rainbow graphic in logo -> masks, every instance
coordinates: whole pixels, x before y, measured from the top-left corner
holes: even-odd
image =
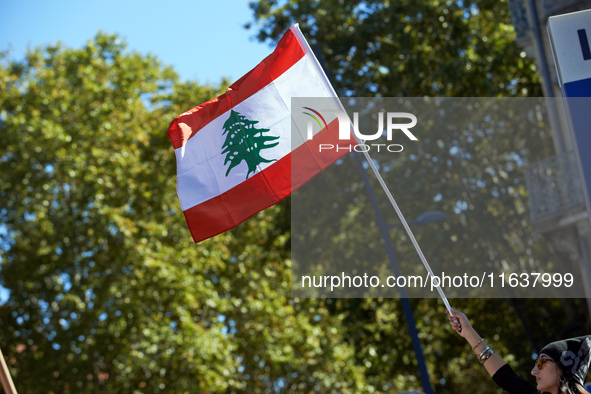
[[[305,114],[309,116],[316,121],[316,122],[319,126],[322,131],[323,127],[320,121],[321,119],[324,126],[324,128],[328,128],[328,126],[323,116],[317,111],[309,107],[302,107],[305,109],[310,111],[314,113],[314,114],[307,112],[302,112]],[[308,130],[308,140],[312,139],[313,135],[311,125],[309,125]],[[319,117],[320,119],[317,118]]]

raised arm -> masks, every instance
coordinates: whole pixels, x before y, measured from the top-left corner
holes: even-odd
[[[449,316],[449,321],[452,328],[467,341],[491,377],[502,367],[506,364],[502,358],[494,352],[489,354],[493,349],[487,349],[488,346],[486,342],[475,330],[470,323],[466,315],[460,312],[452,310],[453,316]]]
[[[540,394],[535,386],[517,375],[503,359],[493,351],[474,329],[465,314],[452,310],[452,316],[449,317],[449,321],[452,328],[469,343],[481,363],[497,385],[512,394]]]

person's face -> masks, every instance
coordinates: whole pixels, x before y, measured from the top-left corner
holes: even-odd
[[[558,391],[561,372],[556,362],[546,354],[541,353],[531,373],[536,379],[537,389],[544,392],[557,393]]]

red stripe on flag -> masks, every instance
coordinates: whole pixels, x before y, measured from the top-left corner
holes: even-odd
[[[253,69],[231,85],[223,95],[199,105],[176,117],[169,126],[167,133],[175,150],[182,147],[188,140],[206,125],[252,95],[266,86],[285,72],[306,55],[292,32],[288,30],[284,35],[273,52]],[[180,127],[179,123],[183,123],[187,126]]]
[[[194,240],[196,242],[215,236],[236,226],[255,214],[277,203],[289,195],[321,171],[349,152],[348,148],[356,143],[352,136],[350,140],[338,140],[338,121],[336,118],[328,127],[316,135],[313,140],[308,141],[275,163],[228,191],[220,195],[184,211],[185,217]],[[341,150],[333,149],[321,152],[319,150],[320,144],[340,145]]]

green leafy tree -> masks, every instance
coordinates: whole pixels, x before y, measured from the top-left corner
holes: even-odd
[[[247,162],[248,170],[246,178],[252,173],[256,171],[258,165],[275,161],[277,159],[265,159],[259,154],[262,150],[271,148],[278,145],[280,142],[269,143],[280,138],[277,136],[267,136],[262,134],[269,132],[270,129],[260,129],[253,126],[259,121],[249,120],[244,116],[233,110],[232,109],[230,115],[223,126],[223,134],[227,134],[223,147],[222,154],[226,154],[225,165],[229,162],[230,164],[226,172],[227,177],[229,172],[243,161]]]
[[[0,284],[10,295],[0,307],[0,344],[19,392],[33,393],[206,392],[267,392],[282,388],[286,391],[361,391],[365,381],[361,368],[350,363],[354,348],[341,338],[340,328],[342,317],[329,315],[325,300],[298,300],[289,298],[289,202],[273,207],[235,229],[195,245],[190,238],[176,194],[175,158],[165,131],[174,116],[223,92],[224,86],[203,86],[195,82],[180,82],[174,71],[161,65],[154,57],[128,51],[120,37],[99,34],[81,49],[70,49],[57,45],[30,51],[23,61],[10,61],[3,54],[0,63]]]
[[[306,0],[292,1],[261,1],[251,3],[256,23],[248,26],[257,26],[257,39],[275,42],[293,23],[298,23],[306,37],[322,56],[333,78],[336,91],[343,96],[374,97],[420,96],[481,97],[541,95],[533,61],[526,58],[515,42],[515,35],[511,23],[507,1],[473,0],[462,1],[434,0],[410,1],[388,1],[380,0],[358,1],[328,0],[319,2]]]
[[[207,87],[194,82],[180,82],[172,70],[161,66],[155,58],[129,52],[118,37],[101,34],[78,50],[55,46],[31,51],[24,61],[12,62],[1,56],[0,70],[0,284],[11,293],[0,309],[0,342],[19,391],[35,393],[155,392],[394,392],[420,387],[400,303],[393,299],[304,299],[290,297],[291,239],[290,199],[258,214],[235,229],[194,246],[175,195],[175,161],[165,129],[175,115],[220,94],[228,83]],[[493,2],[463,3],[473,25],[466,29],[472,45],[459,59],[434,62],[432,48],[450,48],[436,33],[444,27],[439,18],[460,7],[460,3],[344,3],[331,2],[265,3],[253,4],[260,18],[269,36],[277,38],[291,20],[306,20],[305,33],[317,38],[342,91],[349,94],[416,95],[435,89],[429,82],[436,81],[440,94],[500,95],[537,92],[531,63],[520,57],[511,39],[506,12]],[[435,224],[418,234],[420,243],[431,242],[431,253],[445,256],[451,240],[484,231],[475,212],[482,212],[514,229],[506,235],[506,243],[517,252],[527,247],[534,257],[545,251],[537,245],[509,243],[528,228],[518,224],[526,215],[518,203],[508,216],[504,207],[526,199],[522,185],[515,183],[509,160],[500,160],[498,152],[509,151],[491,136],[472,135],[481,161],[487,160],[490,188],[475,188],[436,163],[449,160],[454,166],[471,164],[469,155],[452,155],[453,139],[463,136],[459,133],[424,142],[415,162],[401,163],[378,162],[409,193],[403,204],[411,217],[422,210],[424,201],[436,198],[437,208],[449,212],[466,205],[451,221]],[[482,334],[524,374],[530,366],[529,341],[519,317],[534,327],[532,337],[538,348],[550,339],[589,331],[579,321],[584,309],[578,300],[516,300],[514,309],[507,300],[453,300],[452,305],[468,313]],[[484,393],[496,390],[465,344],[449,329],[439,300],[411,300],[433,384],[438,392],[458,393],[477,385]],[[351,29],[370,33],[365,38],[386,37],[396,11],[415,10],[410,21],[427,29],[409,41],[427,57],[407,67],[408,79],[401,72],[388,77],[393,87],[376,87],[385,70],[341,51],[356,42],[365,60],[379,62],[377,52],[352,35]],[[365,196],[335,223],[356,241],[365,241],[369,232],[359,226],[358,217],[372,215]],[[539,146],[523,148],[526,135],[507,136],[506,145],[517,139],[522,158],[545,152]],[[347,207],[348,187],[360,188],[352,176],[350,184],[336,185],[343,192],[331,197],[331,203]],[[465,76],[460,65],[487,69],[489,55],[496,64],[489,73]],[[403,235],[395,243],[402,261],[410,254]],[[312,206],[308,214],[323,220],[333,213]],[[487,248],[476,242],[464,257]],[[384,60],[396,60],[383,45]],[[502,204],[487,198],[495,190]],[[379,242],[371,241],[378,257]],[[336,241],[330,253],[340,253]]]

